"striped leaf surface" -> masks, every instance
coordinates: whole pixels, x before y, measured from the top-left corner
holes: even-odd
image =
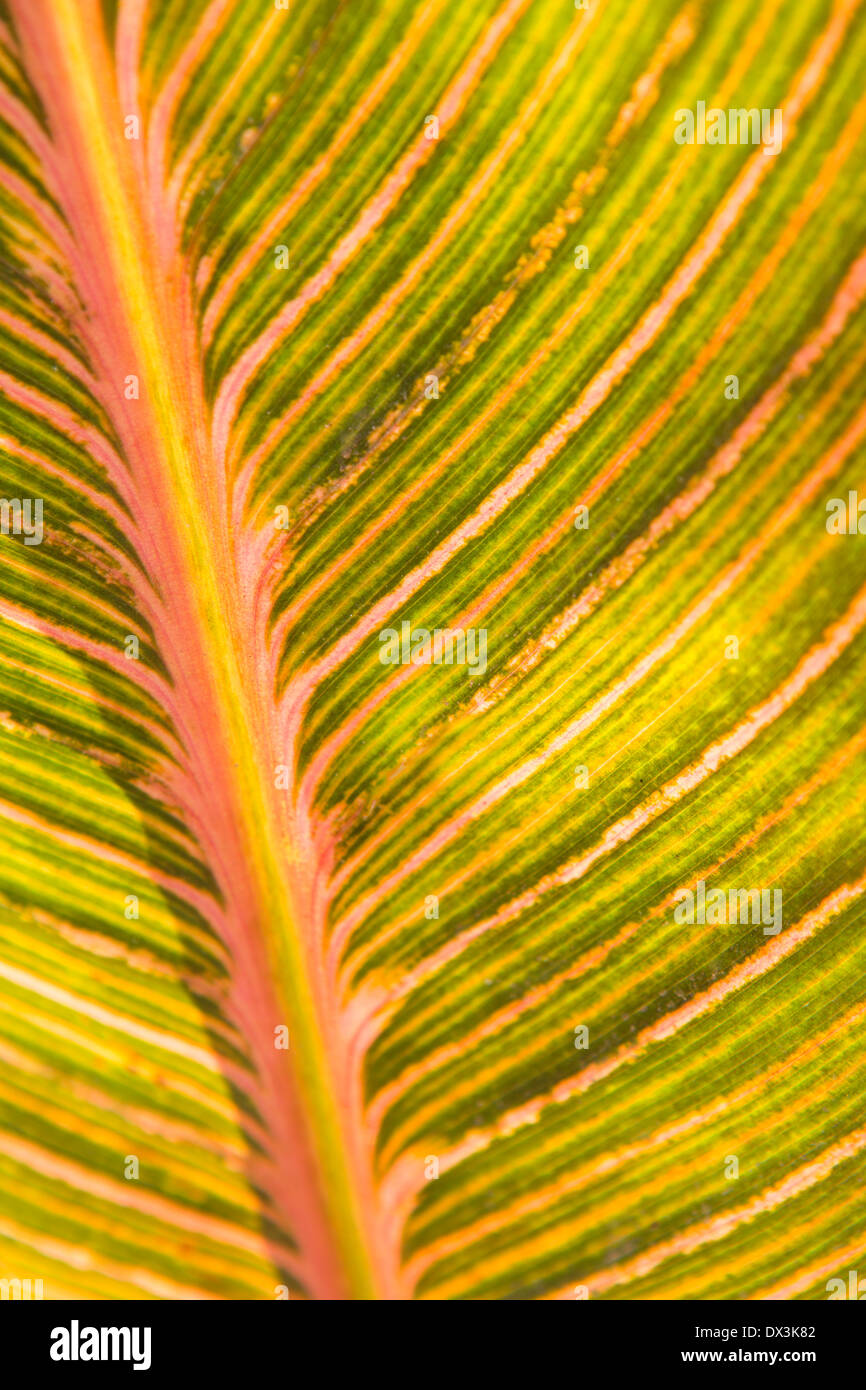
[[[585,0],[291,0],[0,0],[0,1278],[43,1278],[46,1298],[815,1299],[865,1257],[866,735],[866,539],[856,527],[866,488],[866,99],[866,7],[857,0]]]

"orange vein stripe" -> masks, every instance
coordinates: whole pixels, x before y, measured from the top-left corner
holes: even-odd
[[[536,1121],[548,1106],[562,1104],[576,1097],[623,1066],[636,1060],[653,1044],[665,1041],[727,999],[731,994],[767,973],[863,894],[866,889],[866,875],[851,885],[843,884],[831,893],[814,909],[780,936],[772,938],[757,952],[722,979],[640,1032],[634,1041],[623,1045],[610,1057],[557,1084],[550,1091],[503,1115],[494,1126],[475,1131],[440,1158],[440,1170],[452,1167],[463,1158],[486,1148],[498,1138]]]
[[[134,1019],[98,1005],[32,974],[0,961],[0,977],[38,997],[46,999],[66,1009],[150,1046],[175,1054],[218,1076],[231,1075],[233,1082],[247,1089],[253,1079],[250,1072],[231,1063],[227,1059],[217,1058],[207,1049],[198,1047],[173,1034],[152,1028]]]
[[[514,1022],[524,1014],[552,997],[564,983],[599,967],[611,952],[629,939],[650,921],[663,918],[678,898],[684,884],[672,890],[649,914],[621,928],[607,941],[587,952],[564,970],[489,1016],[454,1043],[445,1043],[403,1073],[378,1094],[368,1110],[369,1120],[377,1129],[386,1110],[413,1085],[448,1061],[464,1054],[482,1040]],[[697,876],[710,879],[727,863],[756,844],[766,832],[782,823],[792,811],[803,806],[815,792],[837,777],[866,747],[865,728],[806,782],[788,795],[780,806],[763,817],[739,838],[735,845],[719,858],[696,871]],[[466,932],[417,966],[388,993],[389,1009],[382,1012],[379,1031],[384,1027],[389,1013],[394,1011],[399,1000],[432,971],[462,952],[470,941],[496,925],[501,925],[501,913]],[[522,906],[505,920],[516,918],[526,907]],[[421,1025],[416,1016],[413,1020],[413,1031]],[[512,951],[511,958],[516,959],[520,953]]]
[[[34,1172],[104,1201],[148,1215],[171,1226],[267,1259],[278,1253],[280,1259],[295,1260],[297,1256],[290,1247],[280,1244],[275,1252],[272,1239],[177,1201],[171,1201],[133,1183],[112,1179],[13,1135],[1,1134],[0,1139],[0,1152]]]
[[[229,432],[244,392],[252,377],[271,352],[287,335],[313,302],[328,290],[344,267],[373,231],[396,206],[415,174],[430,158],[437,145],[422,133],[360,215],[351,231],[344,236],[326,264],[277,315],[269,326],[241,356],[222,381],[214,406],[213,417],[214,446],[219,457],[225,458],[228,451]],[[528,4],[530,0],[507,0],[506,5],[486,28],[472,55],[439,104],[440,128],[444,128],[459,116],[501,44]]]
[[[495,1060],[489,1061],[482,1071],[480,1065],[474,1070],[471,1079],[453,1083],[448,1090],[446,1100],[450,1104],[466,1096],[501,1073],[503,1065],[512,1066],[530,1064],[537,1055],[540,1047],[553,1038],[561,1035],[559,1029],[548,1023],[545,1027],[537,1028],[529,1039],[511,1051],[504,1064]],[[633,988],[650,978],[653,970],[645,968],[632,973],[630,981],[612,993],[608,993],[606,1003],[610,1008],[620,999],[625,998]],[[402,1127],[401,1133],[405,1131],[407,1123],[417,1127],[419,1119],[425,1120],[441,1112],[442,1100],[440,1095],[427,1102],[422,1110],[416,1110],[409,1121]],[[668,949],[659,958],[658,963],[676,963],[677,951]],[[396,1151],[400,1144],[399,1134],[391,1138],[384,1160],[388,1152]],[[780,874],[794,867],[794,860],[779,865]]]
[[[167,204],[175,209],[178,222],[184,221],[195,194],[195,187],[188,188],[181,198],[181,193],[191,168],[210,137],[213,128],[228,110],[234,109],[242,97],[249,72],[260,63],[262,50],[271,42],[271,31],[276,24],[286,24],[287,15],[274,9],[270,11],[256,36],[245,50],[241,61],[214,103],[208,110],[206,117],[186,148],[183,156],[175,167],[167,188]],[[199,266],[203,275],[207,268],[206,264]]]
[[[544,1185],[451,1234],[438,1239],[406,1265],[407,1276],[417,1280],[424,1271],[443,1257],[458,1251],[536,1210],[541,1210],[552,1200],[563,1196],[708,1124],[755,1096],[765,1096],[772,1084],[816,1054],[833,1039],[866,1017],[866,1005],[859,1004],[817,1037],[811,1038],[782,1060],[773,1064],[756,1078],[701,1110],[694,1110],[682,1118],[661,1128],[646,1138],[582,1165],[553,1182]],[[464,1199],[467,1191],[461,1188],[460,1195]]]
[[[179,1284],[170,1279],[138,1267],[117,1263],[103,1256],[95,1257],[89,1250],[57,1238],[46,1236],[7,1220],[0,1222],[0,1235],[77,1271],[87,1270],[140,1290],[155,1298],[173,1300],[211,1300],[219,1296],[194,1287]]]
[[[533,755],[448,822],[351,909],[334,930],[333,949],[338,952],[354,928],[377,903],[389,895],[397,885],[436,854],[492,806],[550,762],[641,681],[726,594],[834,472],[866,435],[866,406],[846,433],[798,488],[771,523],[747,547],[668,633],[594,704],[553,739],[541,753]],[[826,668],[857,631],[863,619],[865,588],[842,622],[833,628],[834,638],[826,646],[813,648],[778,694],[763,705],[731,735],[717,743],[701,760],[707,763],[705,775],[716,768],[710,765],[717,749],[719,763],[750,742],[761,728],[791,703],[806,685]],[[577,862],[584,873],[596,859],[621,842],[621,829],[645,813],[640,810],[610,830],[600,845]],[[646,818],[634,822],[627,839],[652,818],[646,811]],[[646,804],[667,796],[678,783],[671,783]],[[754,719],[754,728],[740,744],[741,733]],[[828,544],[831,538],[824,536],[821,544]],[[851,624],[847,637],[845,623]],[[663,808],[658,803],[654,815]]]
[[[163,85],[149,115],[147,127],[147,158],[149,186],[155,209],[159,209],[157,223],[165,254],[172,245],[178,229],[176,198],[179,191],[176,183],[172,190],[174,197],[162,207],[168,155],[168,142],[171,125],[186,83],[194,66],[201,58],[208,41],[218,29],[220,21],[232,0],[212,0],[201,17],[195,31]],[[133,73],[137,71],[136,54],[130,66]],[[272,10],[265,28],[277,18]],[[214,110],[211,106],[208,115],[213,120]]]
[[[847,1283],[848,1268],[853,1261],[862,1256],[866,1242],[866,1237],[861,1231],[852,1242],[806,1267],[793,1278],[773,1286],[756,1296],[758,1299],[769,1301],[794,1299],[801,1293],[805,1292],[812,1284],[828,1275],[839,1276],[841,1272]]]
[[[382,626],[385,618],[402,605],[469,542],[497,518],[562,449],[572,434],[580,428],[637,360],[645,352],[720,249],[742,211],[753,196],[771,164],[760,151],[751,158],[694,251],[669,282],[659,300],[644,315],[635,330],[588,385],[573,408],[564,415],[523,462],[488,497],[485,502],[396,587],[375,604],[333,647],[330,653],[308,669],[296,684],[296,699],[305,702],[313,688],[335,670],[368,637]],[[828,67],[841,40],[857,0],[845,0],[825,33],[816,44],[784,106],[792,124]]]
[[[618,1284],[644,1277],[674,1255],[686,1255],[708,1243],[724,1239],[742,1224],[774,1210],[783,1203],[800,1195],[827,1176],[838,1164],[866,1149],[866,1127],[855,1131],[825,1150],[819,1158],[805,1165],[743,1205],[705,1221],[625,1262],[583,1280],[597,1295]],[[549,1295],[549,1299],[558,1300],[573,1297],[573,1284],[565,1291]]]
[[[664,536],[691,516],[713,491],[717,483],[735,469],[749,445],[757,439],[776,414],[791,383],[807,374],[843,329],[848,318],[866,292],[866,252],[850,270],[818,332],[800,348],[779,379],[765,393],[727,442],[712,459],[702,475],[685,491],[667,505],[644,532],[604,569],[595,583],[515,660],[513,670],[488,687],[489,695],[479,690],[472,707],[480,712],[492,706],[503,683],[516,678],[515,671],[527,672],[548,649],[551,639],[558,645],[579,621],[589,615],[607,593],[623,586]],[[392,693],[416,675],[421,667],[408,666],[395,673],[322,743],[306,772],[300,791],[300,801],[311,811],[316,788],[330,764],[355,733]],[[497,594],[499,581],[458,616],[454,626],[466,626],[482,613]],[[335,877],[334,890],[349,876],[362,856],[357,856]],[[384,833],[368,844],[365,854],[391,832]],[[509,733],[505,730],[493,736],[493,743]],[[509,579],[519,573],[516,565],[509,573]],[[413,810],[424,801],[423,797],[413,802]]]
[[[599,3],[587,17],[588,21],[572,31],[544,71],[536,86],[463,200],[445,221],[436,234],[394,287],[385,295],[360,326],[333,354],[318,374],[265,437],[247,462],[250,469],[268,455],[312,402],[348,363],[360,353],[386,321],[391,312],[406,296],[465,221],[515,148],[521,143],[541,104],[551,99],[551,84],[559,79],[580,51],[592,23],[604,6]],[[435,313],[435,306],[430,306],[431,318]]]
[[[850,312],[866,290],[866,254],[848,276],[818,334],[799,350],[789,367],[752,410],[730,440],[716,454],[701,477],[685,492],[679,495],[624,552],[606,567],[595,582],[527,648],[511,670],[485,692],[479,690],[473,707],[480,712],[491,707],[499,693],[525,671],[531,669],[543,655],[566,638],[571,631],[595,609],[606,594],[618,588],[634,574],[663,535],[686,520],[711,493],[717,482],[733,471],[747,448],[773,418],[791,382],[806,374],[841,330]],[[383,700],[381,687],[322,747],[307,771],[301,797],[310,805],[315,786],[341,746]],[[430,799],[425,793],[414,800],[340,869],[333,879],[332,890],[335,894],[356,870]],[[835,407],[837,399],[850,391],[855,372],[838,375],[822,402],[822,418]],[[487,607],[487,593],[457,618],[455,626],[467,626]],[[423,668],[410,666],[401,669],[383,688],[388,694]],[[522,715],[519,723],[535,718],[542,706],[557,696],[562,687],[546,693],[541,702]],[[518,725],[510,724],[484,742],[485,754],[495,742],[510,736]],[[787,450],[776,458],[773,470],[777,473],[800,444],[795,438]],[[445,782],[464,773],[468,764],[481,754],[477,752],[446,776]],[[575,679],[583,668],[579,666],[568,679]]]
[[[402,42],[392,54],[384,68],[366,89],[361,101],[342,124],[336,138],[316,161],[308,166],[286,199],[279,205],[244,249],[230,271],[220,282],[208,306],[202,321],[202,345],[207,348],[212,340],[218,321],[227,302],[240,290],[256,262],[272,244],[273,237],[282,230],[296,209],[328,175],[337,159],[348,146],[379,105],[402,70],[417,51],[433,24],[441,18],[438,5],[432,4],[425,7],[413,17]],[[204,281],[198,288],[204,289],[209,281]],[[269,435],[267,445],[273,442]]]

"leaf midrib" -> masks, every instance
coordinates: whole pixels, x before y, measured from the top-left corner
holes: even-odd
[[[88,225],[86,208],[66,210],[81,245],[95,259],[94,231],[99,234],[116,314],[110,333],[129,343],[130,362],[116,365],[120,383],[132,371],[141,377],[133,424],[127,410],[109,410],[132,457],[153,446],[154,455],[147,480],[149,502],[158,495],[162,531],[154,546],[162,562],[161,580],[180,572],[182,584],[163,596],[184,665],[168,657],[180,705],[192,703],[191,723],[214,724],[218,747],[196,752],[223,776],[223,785],[207,787],[203,797],[233,815],[245,870],[244,881],[220,882],[231,909],[248,892],[262,942],[248,942],[247,966],[263,977],[240,982],[252,1002],[275,998],[275,1018],[256,1019],[262,1031],[252,1045],[258,1061],[273,1068],[273,1024],[285,1021],[290,1029],[294,1086],[284,1074],[283,1097],[288,1111],[298,1101],[320,1189],[300,1194],[293,1215],[306,1208],[313,1247],[311,1288],[321,1297],[376,1298],[379,1281],[363,1232],[364,1220],[319,1014],[308,974],[305,944],[290,899],[288,876],[280,866],[287,854],[272,790],[271,772],[280,752],[260,745],[269,723],[262,673],[248,647],[253,636],[239,631],[236,615],[241,609],[226,535],[227,509],[220,507],[219,465],[212,452],[189,301],[180,303],[165,291],[165,268],[156,263],[156,240],[121,145],[123,114],[114,94],[110,60],[97,19],[80,0],[53,0],[49,9],[21,26],[50,88],[41,92],[52,122],[67,122],[66,137],[75,145],[79,174],[99,219],[98,228]],[[50,82],[52,60],[66,71],[64,83]],[[205,688],[191,686],[190,672],[204,676]]]

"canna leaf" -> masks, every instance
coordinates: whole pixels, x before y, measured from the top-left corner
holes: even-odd
[[[710,4],[705,0],[464,0],[350,5],[338,0],[0,0],[0,1279],[43,1279],[46,1298],[818,1299],[864,1257],[866,904],[864,676],[866,672],[866,251],[866,12],[859,0]]]

